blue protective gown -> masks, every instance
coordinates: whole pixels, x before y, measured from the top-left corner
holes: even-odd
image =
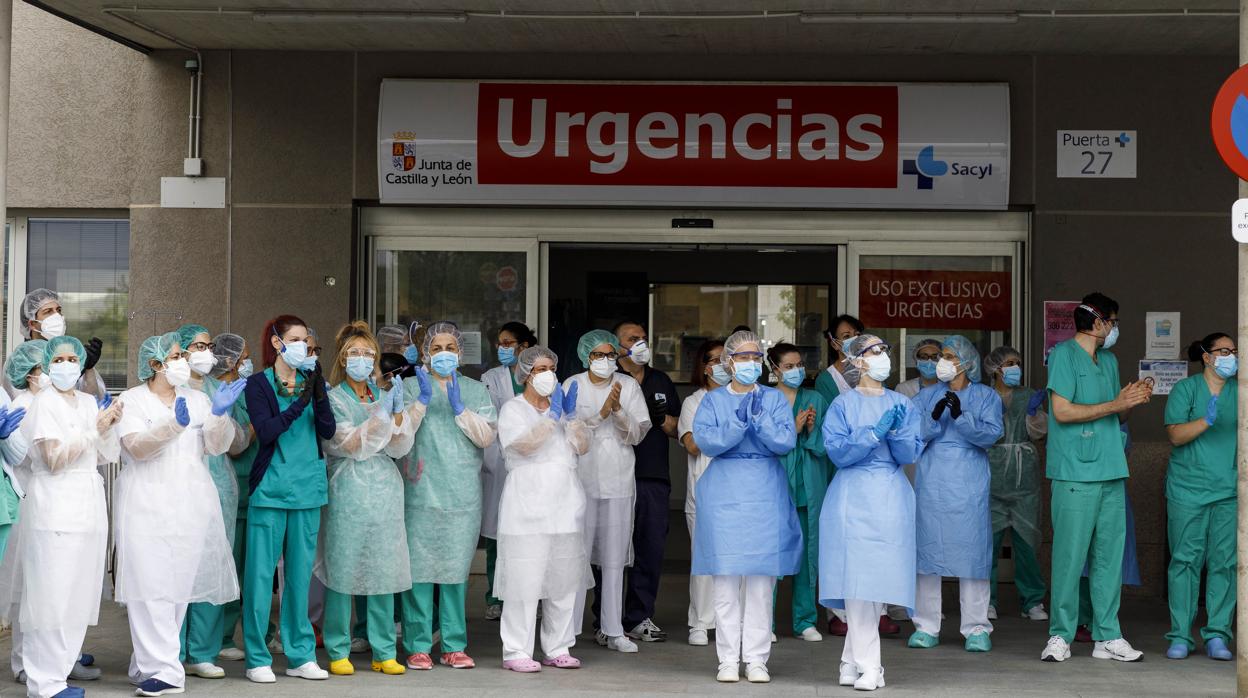
[[[931,419],[933,408],[950,389],[942,383],[923,389],[915,399],[925,446],[917,467],[915,483],[918,574],[986,580],[990,578],[993,556],[990,499],[990,470],[987,452],[1003,435],[1003,407],[999,395],[990,387],[972,382],[956,393],[963,413],[955,421],[946,408],[939,421]]]
[[[755,386],[762,393],[763,413],[742,422],[736,414],[739,404],[752,394],[733,394],[731,387],[707,393],[698,409],[692,434],[696,444],[712,460],[696,485],[697,516],[692,567],[692,575],[768,576],[779,577],[796,574],[801,560],[803,545],[796,510],[790,496],[786,472],[778,459],[796,446],[795,426],[788,401],[777,389]]]
[[[828,409],[822,429],[828,456],[838,466],[826,493],[820,519],[819,602],[827,608],[844,608],[845,599],[885,603],[913,609],[915,598],[915,495],[901,465],[915,462],[921,449],[918,414],[908,398],[887,389],[881,395],[869,396],[857,391],[842,392]],[[885,412],[899,403],[908,407],[904,422],[880,440],[871,431]]]

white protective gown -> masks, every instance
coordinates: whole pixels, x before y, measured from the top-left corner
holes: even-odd
[[[690,629],[703,630],[714,629],[715,623],[713,602],[712,577],[701,575],[690,575],[690,602],[687,616],[687,624]],[[684,510],[691,543],[691,551],[696,529],[696,484],[711,462],[711,458],[703,452],[696,456],[687,455],[686,493]],[[692,433],[696,413],[704,398],[709,392],[705,389],[698,389],[683,401],[678,424],[678,437],[683,441],[685,435]]]
[[[589,448],[590,434],[583,422],[576,420],[555,421],[547,416],[548,411],[538,411],[522,394],[505,403],[500,413],[499,434],[507,471],[500,502],[498,522],[498,557],[495,575],[494,594],[505,602],[564,598],[593,586],[584,540],[586,496],[577,473],[577,456]]]
[[[172,405],[166,405],[143,383],[119,395],[125,409],[116,430],[122,443],[122,469],[117,481],[114,498],[114,531],[118,556],[115,599],[122,603],[151,601],[222,604],[240,598],[231,545],[227,539],[218,496],[205,456],[225,453],[238,436],[239,426],[228,415],[212,416],[210,399],[203,393],[188,387],[175,388],[177,398],[185,398],[191,421],[185,428],[177,424]]]
[[[504,463],[504,454],[501,446],[497,439],[485,449],[482,474],[483,495],[482,506],[482,518],[480,535],[486,538],[497,539],[498,534],[499,506],[507,473]],[[501,413],[503,405],[516,397],[511,369],[505,366],[497,366],[485,372],[480,380],[486,387],[497,414]]]

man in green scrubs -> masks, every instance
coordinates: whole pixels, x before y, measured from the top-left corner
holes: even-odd
[[[1073,314],[1077,335],[1053,348],[1048,361],[1050,406],[1047,452],[1047,476],[1051,480],[1053,536],[1050,638],[1041,656],[1043,661],[1060,662],[1070,657],[1069,643],[1074,639],[1078,621],[1079,585],[1085,561],[1089,563],[1093,620],[1094,658],[1137,662],[1143,655],[1123,639],[1118,620],[1125,535],[1125,488],[1128,471],[1120,423],[1134,407],[1151,399],[1151,385],[1135,381],[1121,389],[1117,359],[1109,350],[1118,340],[1118,303],[1098,292],[1086,296]]]

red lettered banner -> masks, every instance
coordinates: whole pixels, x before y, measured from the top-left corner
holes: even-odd
[[[477,104],[477,175],[481,184],[596,185],[746,187],[897,188],[898,177],[898,88],[894,85],[792,85],[480,83]]]
[[[867,327],[878,328],[1011,330],[1011,272],[934,271],[918,270],[860,270],[859,299],[860,319]]]

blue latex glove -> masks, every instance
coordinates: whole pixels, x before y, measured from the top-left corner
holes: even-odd
[[[8,407],[0,406],[0,438],[8,438],[9,432],[4,432],[4,425],[9,413]]]
[[[1206,414],[1204,420],[1209,426],[1213,426],[1217,418],[1218,402],[1218,396],[1214,395],[1210,399],[1207,404]],[[0,438],[4,438],[1,434]]]
[[[561,401],[563,414],[570,415],[575,415],[578,393],[579,382],[573,381],[571,387],[562,397]],[[557,388],[557,391],[561,389]]]
[[[762,390],[754,390],[751,395],[750,399],[751,405],[751,413],[754,418],[758,418],[763,412],[763,397]]]
[[[564,412],[563,404],[566,397],[562,389],[562,385],[556,384],[555,390],[550,397],[550,406],[547,415],[557,422],[560,420]],[[569,392],[575,401],[576,389],[576,382],[574,381]]]
[[[885,412],[880,418],[876,425],[872,428],[872,432],[878,440],[883,440],[887,434],[895,425],[897,418],[896,406]]]
[[[212,405],[211,411],[214,416],[221,416],[230,411],[237,400],[241,396],[246,384],[246,380],[235,380],[235,381],[223,384],[211,398]]]
[[[743,422],[749,422],[749,415],[752,399],[752,395],[745,395],[740,401],[736,410],[736,415],[739,420]]]
[[[395,378],[392,382],[389,394],[390,400],[390,409],[393,414],[398,414],[402,412],[405,406],[404,401],[404,391],[401,381]]]
[[[97,400],[97,405],[100,411],[107,409],[111,404],[113,400],[111,396],[108,392],[105,392],[104,396],[98,399]]]
[[[465,410],[460,389],[458,382],[458,373],[452,373],[451,378],[447,385],[447,394],[448,400],[454,415],[457,416],[461,415]]]
[[[908,414],[908,409],[906,405],[902,404],[897,404],[891,409],[894,413],[894,420],[890,431],[894,431],[904,425]]]
[[[427,406],[432,398],[432,387],[428,371],[424,366],[416,370],[416,375],[419,385],[419,391],[417,399],[420,403]]]
[[[26,408],[17,408],[8,411],[0,423],[0,439],[6,439],[18,428],[26,413]]]
[[[184,427],[188,426],[190,422],[190,417],[188,407],[185,398],[179,397],[175,399],[174,410],[175,418],[178,424]]]
[[[1047,392],[1046,390],[1042,390],[1038,391],[1035,391],[1027,405],[1026,412],[1028,416],[1035,416],[1040,407],[1044,404]]]

